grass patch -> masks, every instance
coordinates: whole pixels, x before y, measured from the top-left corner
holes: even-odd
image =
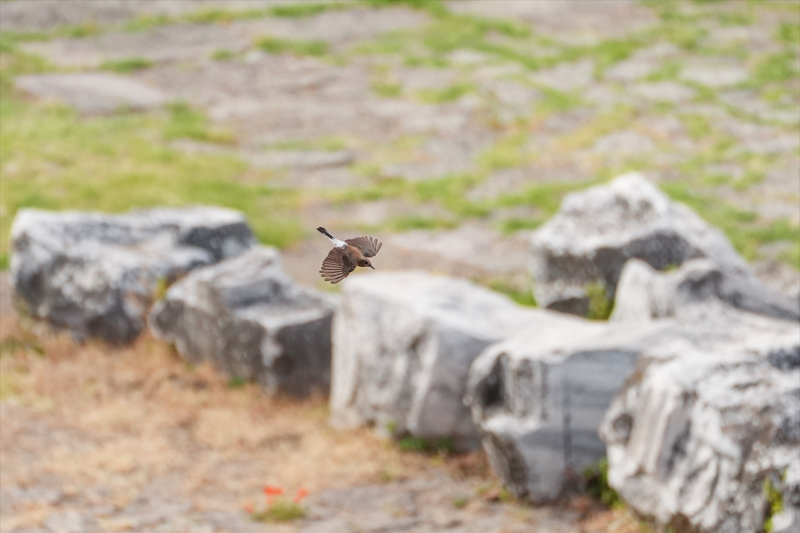
[[[700,27],[682,23],[671,23],[664,26],[657,32],[659,36],[671,43],[684,49],[689,51],[698,50],[701,41],[708,33],[707,29]]]
[[[130,57],[116,60],[108,60],[101,63],[100,67],[101,69],[120,73],[128,73],[151,67],[154,63],[149,59],[138,57]]]
[[[672,81],[677,80],[681,70],[681,64],[675,61],[667,61],[654,71],[645,77],[646,81],[654,82],[661,81]]]
[[[505,136],[491,147],[486,149],[478,156],[477,161],[480,166],[489,172],[495,170],[517,167],[522,165],[530,158],[525,148],[529,139],[529,134],[525,131],[519,131]]]
[[[446,68],[450,66],[450,61],[443,57],[412,55],[407,55],[404,59],[404,65],[408,67],[421,67],[442,68]]]
[[[317,57],[322,56],[328,53],[329,49],[328,43],[324,41],[300,41],[280,39],[272,37],[263,37],[257,40],[256,45],[258,48],[268,53],[275,54],[290,53],[297,56],[310,56]]]
[[[606,458],[602,458],[593,465],[584,470],[584,477],[587,493],[604,504],[611,508],[616,509],[622,508],[624,505],[618,494],[608,483],[608,462]]]
[[[786,82],[797,78],[798,72],[796,65],[797,61],[794,52],[789,51],[767,55],[755,64],[751,77],[752,83],[759,87],[765,84]]]
[[[766,501],[766,506],[764,524],[764,533],[772,533],[773,529],[772,518],[783,511],[783,496],[780,490],[775,487],[771,479],[768,477],[764,479],[763,490]]]
[[[226,61],[231,59],[235,56],[233,52],[227,49],[221,48],[222,49],[217,49],[212,52],[211,58],[217,61]]]
[[[665,183],[660,186],[672,199],[684,203],[702,215],[705,220],[723,231],[737,251],[749,262],[759,257],[758,249],[761,245],[776,242],[797,243],[800,236],[800,228],[785,219],[774,220],[767,223],[759,220],[756,213],[720,201],[716,195],[692,191],[684,183]],[[781,258],[789,261],[790,265],[797,268],[798,263],[793,261],[794,251]]]
[[[638,38],[629,38],[625,39],[617,39],[604,41],[593,47],[582,55],[587,55],[595,59],[595,76],[600,78],[606,69],[618,62],[622,61],[626,59],[642,46],[642,41]]]
[[[434,201],[458,217],[484,217],[490,213],[490,206],[484,203],[471,201],[466,195],[467,191],[481,181],[482,177],[472,174],[447,176],[443,178],[418,182],[412,185],[412,193],[416,200],[421,202]]]
[[[469,502],[469,498],[465,496],[458,496],[453,499],[452,503],[454,508],[458,509],[462,509],[466,507]]]
[[[25,207],[120,212],[135,208],[205,204],[225,206],[245,212],[259,240],[266,243],[287,247],[304,233],[302,228],[290,213],[297,201],[297,193],[242,179],[248,173],[248,165],[233,156],[198,154],[187,155],[162,145],[163,139],[185,134],[206,138],[198,124],[192,111],[182,107],[174,108],[169,115],[125,113],[102,117],[86,118],[63,106],[33,103],[5,94],[0,103],[0,121],[3,125],[3,134],[0,138],[0,159],[3,163],[3,177],[0,181],[0,238],[6,243],[11,222],[18,209]],[[14,173],[7,172],[9,163],[14,165]]]
[[[558,139],[557,146],[561,149],[570,151],[591,146],[601,137],[619,130],[621,125],[631,124],[636,117],[636,112],[634,108],[623,104],[618,104],[614,108],[595,117],[588,123],[575,131]]]
[[[585,289],[585,293],[589,301],[589,306],[587,318],[594,320],[607,320],[610,316],[613,309],[613,300],[609,297],[608,292],[604,284],[600,282],[592,282],[587,285]]]
[[[300,3],[275,6],[269,9],[269,14],[274,17],[293,18],[302,18],[314,16],[329,10],[337,10],[346,9],[355,5],[353,2],[344,2],[340,1],[335,3],[326,3],[304,2]]]
[[[164,139],[169,140],[182,138],[222,144],[231,144],[235,142],[235,138],[231,132],[212,128],[206,115],[201,111],[191,108],[188,104],[178,102],[168,105],[169,119],[164,130]]]
[[[241,10],[228,10],[216,8],[208,8],[198,10],[194,12],[188,13],[180,17],[180,22],[184,22],[200,24],[229,23],[238,20],[244,20],[261,18],[270,14],[269,9],[259,8],[253,8]]]
[[[422,230],[447,229],[451,229],[459,225],[456,220],[434,217],[427,217],[411,215],[393,218],[387,221],[385,225],[394,231],[405,232],[403,231]]]
[[[431,441],[420,437],[408,436],[404,436],[398,442],[398,446],[402,451],[415,452],[454,453],[455,449],[455,442],[450,438],[443,438],[435,441]]]
[[[419,96],[422,101],[428,103],[438,104],[456,101],[465,95],[476,91],[476,86],[471,83],[458,83],[443,89],[427,89],[419,91]]]
[[[304,508],[300,505],[284,498],[278,498],[273,502],[264,510],[251,515],[254,521],[269,522],[287,522],[304,518],[306,513]]]
[[[228,379],[227,386],[230,389],[239,389],[244,387],[248,382],[247,380],[239,376],[233,376]]]
[[[537,111],[547,113],[562,113],[582,106],[584,102],[577,93],[559,91],[548,87],[541,87],[542,97],[541,101],[537,104]]]
[[[535,207],[539,209],[543,212],[543,218],[548,218],[557,212],[563,198],[567,193],[583,189],[596,184],[595,180],[587,182],[549,182],[537,183],[530,186],[522,192],[504,195],[497,200],[494,204],[503,207],[510,207],[524,205]]]
[[[686,114],[679,116],[691,139],[698,140],[709,137],[713,131],[711,124],[708,118],[702,115],[694,114]]]
[[[380,96],[388,98],[397,98],[401,96],[403,92],[403,88],[400,83],[392,82],[379,81],[372,83],[371,87],[374,92]]]
[[[346,149],[348,145],[345,139],[334,136],[329,136],[311,140],[292,140],[269,143],[262,145],[263,150],[311,150],[334,151],[340,151]]]
[[[123,30],[130,32],[139,32],[176,23],[179,21],[178,20],[163,13],[160,14],[146,14],[140,15],[134,19],[130,20],[123,25]]]
[[[794,46],[800,45],[800,22],[782,22],[779,26],[776,37],[782,42],[787,45]]]
[[[31,333],[27,332],[6,337],[0,341],[0,356],[5,356],[21,352],[31,353],[39,357],[43,357],[47,354],[44,349],[38,342],[35,336]]]
[[[795,241],[785,250],[779,254],[779,259],[791,266],[796,270],[800,271],[800,235],[797,235]]]
[[[521,305],[532,307],[539,307],[536,301],[531,286],[523,290],[508,284],[505,280],[493,280],[488,283],[489,288],[495,291],[506,295],[517,303]]]
[[[513,217],[504,220],[501,222],[500,227],[501,232],[506,235],[520,231],[527,231],[534,230],[540,226],[543,222],[540,218],[525,218]]]

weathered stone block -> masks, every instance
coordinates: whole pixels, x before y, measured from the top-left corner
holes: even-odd
[[[282,393],[302,397],[317,391],[327,393],[330,381],[331,341],[331,324],[335,303],[331,297],[310,289],[298,286],[283,272],[277,251],[271,248],[255,247],[237,257],[193,272],[170,287],[164,299],[154,306],[149,316],[149,324],[156,336],[175,345],[179,353],[193,363],[209,362],[228,376],[248,380],[257,380],[269,394]]]
[[[133,341],[143,328],[145,315],[153,300],[154,292],[160,280],[171,281],[194,268],[237,255],[254,244],[254,237],[242,213],[210,206],[181,209],[152,209],[117,215],[77,212],[51,212],[25,208],[18,212],[12,227],[11,279],[14,290],[31,314],[72,331],[78,337],[98,337],[121,345]]]
[[[637,259],[631,259],[624,267],[617,286],[615,303],[611,319],[616,321],[627,320],[646,320],[697,313],[692,307],[703,306],[714,309],[720,304],[745,311],[787,320],[800,320],[800,301],[776,293],[749,273],[729,272],[716,266],[709,259],[696,259],[688,261],[677,271],[662,273],[655,270],[645,262]]]
[[[575,319],[555,326],[534,330],[491,346],[474,362],[470,374],[467,398],[475,421],[482,431],[484,447],[494,471],[517,497],[538,503],[555,500],[567,490],[580,484],[580,476],[585,468],[606,455],[606,449],[597,432],[606,409],[625,380],[635,367],[638,356],[651,344],[662,339],[674,324],[651,324],[634,329]]]
[[[532,309],[522,308],[504,296],[466,281],[413,272],[400,273],[377,273],[350,278],[343,285],[341,306],[334,321],[334,345],[331,399],[332,423],[341,427],[372,423],[397,435],[409,434],[431,440],[450,438],[461,450],[479,446],[479,435],[463,399],[471,363],[489,345],[527,328],[546,328],[570,319]]]
[[[632,508],[664,525],[700,532],[729,533],[761,531],[769,508],[764,483],[772,484],[782,495],[783,511],[773,518],[774,531],[796,531],[800,524],[800,348],[800,332],[795,324],[775,320],[744,318],[745,313],[732,312],[733,327],[741,331],[727,338],[704,343],[671,342],[647,351],[640,360],[639,367],[614,400],[601,427],[601,436],[608,446],[609,482]]]
[[[658,270],[679,265],[690,259],[706,257],[722,270],[745,273],[748,267],[721,232],[710,226],[683,204],[674,202],[636,172],[618,177],[612,183],[565,196],[559,212],[532,235],[532,272],[535,278],[535,296],[540,306],[584,316],[589,310],[588,285],[598,283],[604,287],[609,298],[613,299],[619,275],[629,258],[640,258]]]

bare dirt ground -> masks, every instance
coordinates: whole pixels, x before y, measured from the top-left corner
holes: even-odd
[[[391,531],[520,532],[639,531],[639,524],[623,511],[609,511],[581,496],[556,506],[534,508],[511,500],[501,491],[481,452],[456,456],[404,451],[369,428],[336,432],[327,425],[327,404],[323,397],[301,402],[267,397],[254,385],[232,386],[208,367],[188,367],[169,347],[146,335],[129,348],[112,349],[96,343],[76,344],[69,336],[20,318],[9,308],[7,275],[2,276],[0,335],[0,532],[92,533],[101,531],[228,532],[300,531],[305,532]],[[290,499],[301,487],[310,493],[301,503],[306,517],[285,523],[257,522],[244,509],[265,505],[264,485],[282,487]]]

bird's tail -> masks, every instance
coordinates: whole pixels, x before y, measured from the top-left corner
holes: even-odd
[[[326,229],[322,227],[318,227],[317,230],[318,231],[330,239],[335,239]]]

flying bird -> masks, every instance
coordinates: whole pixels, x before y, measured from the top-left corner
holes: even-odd
[[[355,270],[356,266],[374,268],[369,259],[377,254],[383,244],[376,239],[364,236],[341,241],[333,236],[323,227],[317,227],[318,231],[330,239],[334,246],[322,263],[321,274],[325,280],[335,284],[347,277],[351,272]]]

